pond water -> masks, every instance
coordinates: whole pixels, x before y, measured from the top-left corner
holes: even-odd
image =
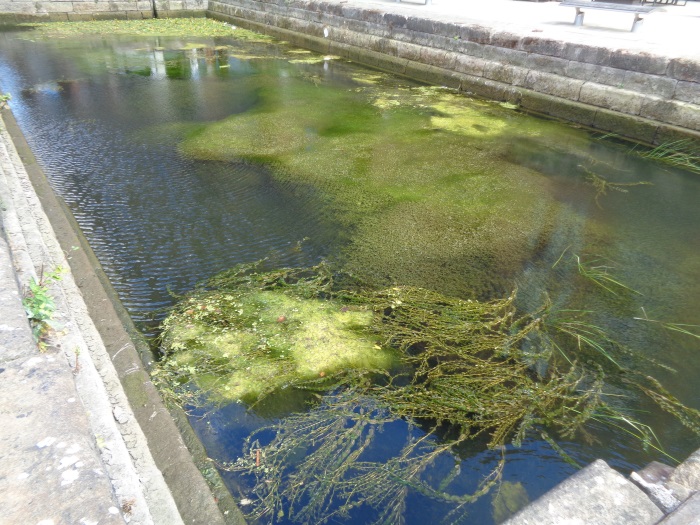
[[[311,266],[324,258],[376,285],[413,285],[464,298],[485,300],[504,297],[517,287],[519,309],[533,312],[548,298],[560,308],[590,311],[587,318],[631,350],[625,362],[657,378],[683,403],[699,410],[700,340],[636,318],[700,325],[700,176],[642,158],[626,144],[603,140],[584,130],[522,114],[512,108],[470,98],[280,44],[230,39],[127,37],[33,40],[25,33],[0,33],[0,92],[12,93],[12,111],[57,194],[66,201],[132,318],[146,335],[153,335],[164,309],[198,282],[234,265],[268,258],[268,267]],[[470,505],[461,522],[490,523],[506,517],[505,504],[532,500],[577,470],[545,441],[530,435],[519,448],[507,446],[501,500],[490,494]],[[196,415],[191,421],[211,456],[221,462],[237,460],[247,434],[272,421],[236,402]],[[626,473],[653,460],[671,461],[653,450],[645,450],[625,434],[593,424],[588,435],[559,441],[559,446],[580,465],[599,457]],[[681,460],[700,445],[696,436],[646,401],[631,399],[640,420],[653,426],[668,454]],[[502,455],[478,442],[451,452],[438,469],[459,464],[455,485],[467,492],[475,490]],[[457,519],[452,505],[408,489],[406,523]],[[380,458],[422,431],[399,420],[383,426],[382,441],[367,453]],[[580,277],[579,262],[583,268],[601,267],[638,294],[603,280],[615,293]],[[225,471],[223,475],[235,498],[249,498],[247,481]],[[378,509],[354,508],[346,522],[371,523]]]

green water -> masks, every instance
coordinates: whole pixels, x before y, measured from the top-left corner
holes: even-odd
[[[700,375],[699,340],[638,318],[699,325],[700,281],[700,176],[640,158],[629,145],[600,140],[587,131],[525,115],[514,109],[368,70],[336,58],[320,56],[283,45],[227,39],[103,38],[28,40],[25,34],[0,33],[0,91],[13,93],[12,110],[58,194],[68,203],[128,310],[145,331],[152,332],[151,313],[174,302],[168,291],[182,293],[222,269],[270,256],[271,266],[310,266],[323,257],[373,286],[413,285],[464,298],[483,300],[504,297],[517,288],[520,311],[533,311],[549,299],[558,309],[587,310],[586,319],[600,326],[630,351],[619,356],[621,363],[658,377],[681,402],[700,409],[696,384]],[[533,499],[575,470],[535,434],[519,448],[508,447],[504,478],[513,500]],[[240,456],[245,435],[270,421],[235,402],[192,421],[212,457],[231,462]],[[645,451],[625,435],[593,424],[588,435],[562,440],[561,447],[582,465],[600,456],[625,473],[654,459],[671,461],[653,450]],[[623,401],[644,422],[652,425],[669,453],[680,460],[698,447],[698,439],[642,398]],[[435,468],[446,471],[459,463],[458,488],[471,492],[497,461],[500,453],[476,443],[440,458]],[[449,514],[449,505],[435,503],[421,493],[408,493],[406,514],[412,524]],[[385,441],[369,452],[373,458],[391,457],[395,445],[422,431],[397,421],[383,426]],[[465,522],[488,523],[509,504],[486,495],[471,507]],[[614,294],[581,275],[578,264],[598,268],[638,293],[611,284]],[[223,473],[236,497],[250,497],[246,480]],[[376,512],[362,508],[348,522],[371,522]],[[627,395],[613,376],[612,392]]]

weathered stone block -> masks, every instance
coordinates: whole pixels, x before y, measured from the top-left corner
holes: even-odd
[[[418,61],[420,57],[421,47],[410,43],[398,41],[396,43],[396,54],[398,57],[410,60]]]
[[[700,104],[700,83],[682,81],[678,81],[672,98],[682,101],[695,104]]]
[[[466,55],[477,57],[483,57],[485,46],[481,44],[464,40],[460,37],[453,41],[453,47],[454,51],[462,53]]]
[[[470,95],[475,95],[492,100],[499,101],[505,100],[508,86],[502,83],[489,80],[479,77],[463,74],[460,75],[461,83],[459,89],[463,92]]]
[[[524,83],[529,71],[528,69],[497,62],[488,61],[484,68],[483,77],[496,81],[516,86],[520,86]]]
[[[624,70],[575,61],[570,61],[565,70],[565,75],[569,77],[611,86],[620,87],[624,85],[625,72]]]
[[[526,52],[518,50],[513,50],[487,45],[489,46],[483,46],[483,52],[482,57],[487,60],[520,67],[527,67],[528,55]]]
[[[700,514],[700,493],[695,493],[674,512],[661,521],[660,521],[658,525],[697,525]]]
[[[490,44],[492,34],[492,30],[487,27],[476,25],[467,25],[461,27],[459,36],[464,40],[481,44]]]
[[[498,31],[491,34],[490,45],[491,45],[508,49],[518,49],[520,44],[521,36],[517,34],[504,31]]]
[[[663,513],[635,486],[601,460],[597,460],[565,481],[505,522],[508,525],[560,525],[564,523],[579,523],[589,525],[630,524],[653,524],[663,517]]]
[[[638,141],[648,143],[652,143],[658,132],[658,122],[652,121],[638,117],[619,113],[601,108],[599,108],[596,114],[592,127],[609,132]]]
[[[633,115],[639,115],[644,100],[644,96],[638,93],[624,90],[591,82],[585,82],[581,88],[579,98],[580,102]]]
[[[523,83],[523,87],[539,92],[563,98],[570,100],[577,101],[584,81],[532,70],[531,69]]]
[[[664,98],[671,98],[675,91],[678,80],[664,76],[652,75],[630,71],[626,71],[624,76],[623,85],[625,89],[636,91],[647,94],[658,96]]]
[[[668,71],[668,75],[679,80],[693,82],[700,82],[700,60],[693,60],[685,58],[672,59],[669,65]]]
[[[485,67],[487,63],[485,60],[477,57],[473,57],[460,54],[455,54],[455,61],[453,69],[458,72],[475,76],[483,76]]]
[[[700,131],[700,106],[678,101],[650,98],[645,101],[641,108],[640,115],[643,117],[664,122],[698,131]],[[700,472],[697,477],[700,479]]]
[[[440,49],[423,47],[421,51],[420,61],[426,64],[449,70],[455,70],[455,62],[458,55],[454,53],[447,52]]]
[[[612,53],[610,49],[604,47],[567,42],[564,46],[560,57],[566,59],[573,61],[580,62],[602,66],[609,66],[610,62],[610,58]]]
[[[543,55],[557,57],[561,57],[565,44],[560,40],[527,36],[522,38],[518,48],[529,53],[536,55]]]
[[[529,54],[525,66],[525,67],[535,70],[564,76],[566,69],[569,64],[569,61],[561,58],[537,54]]]
[[[643,52],[636,52],[624,50],[620,50],[612,53],[610,59],[610,66],[622,69],[644,73],[659,75],[664,75],[669,66],[670,60],[668,57],[659,56]]]
[[[597,108],[529,90],[518,90],[519,97],[517,103],[524,109],[582,125],[588,126],[592,126],[597,112]]]
[[[672,492],[664,485],[673,472],[674,468],[659,462],[653,461],[638,472],[633,472],[630,476],[630,480],[646,493],[651,500],[666,514],[670,513],[678,507],[681,503]]]
[[[431,84],[449,87],[455,89],[459,89],[460,83],[460,79],[457,73],[425,64],[413,62],[407,62],[406,68],[404,74],[412,78]]]
[[[675,469],[673,473],[669,478],[669,481],[686,487],[691,490],[700,492],[700,450],[697,450]]]

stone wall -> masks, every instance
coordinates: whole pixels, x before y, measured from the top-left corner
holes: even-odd
[[[591,45],[577,44],[530,34],[520,35],[477,25],[468,25],[432,20],[419,14],[409,17],[355,5],[306,0],[209,0],[209,16],[234,22],[238,25],[283,38],[304,47],[349,58],[355,61],[432,83],[444,85],[491,99],[519,104],[522,108],[649,143],[660,143],[684,137],[700,138],[700,60],[674,59],[649,53],[635,53]]]
[[[173,16],[204,16],[207,6],[207,0],[0,0],[0,24],[7,24],[39,20],[46,21],[86,20],[101,19],[130,19],[151,18],[155,15],[164,17]]]

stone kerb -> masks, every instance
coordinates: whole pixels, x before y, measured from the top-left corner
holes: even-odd
[[[353,5],[302,0],[209,0],[209,14],[214,17],[231,16],[237,23],[279,37],[282,30],[285,39],[324,52],[332,52],[363,63],[433,83],[443,84],[485,97],[520,104],[523,108],[621,134],[644,142],[657,143],[680,136],[700,137],[700,61],[611,49],[594,45],[579,44],[509,31],[499,31],[479,25],[469,25],[440,21],[418,16],[406,16]],[[303,44],[288,32],[307,36]]]
[[[27,22],[38,20],[53,21],[107,19],[123,19],[150,18],[154,16],[154,9],[161,16],[202,16],[207,7],[207,0],[73,0],[0,0],[0,24]]]

